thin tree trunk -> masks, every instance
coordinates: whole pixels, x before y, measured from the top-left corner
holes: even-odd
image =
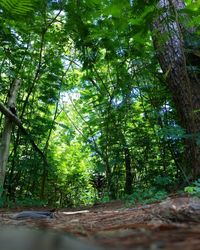
[[[9,154],[9,148],[13,126],[13,122],[7,117],[5,117],[5,121],[4,123],[1,141],[0,150],[0,193],[0,197],[2,193],[5,176],[6,168],[7,163]],[[17,79],[15,79],[11,87],[10,92],[8,97],[8,101],[7,105],[10,110],[13,111],[15,110],[16,104],[17,93],[19,89],[21,81]]]
[[[198,77],[193,77],[188,70],[187,63],[187,58],[184,49],[184,42],[180,24],[179,21],[178,10],[185,7],[183,0],[160,0],[158,6],[160,12],[162,12],[153,24],[153,35],[154,47],[155,47],[160,65],[164,73],[167,77],[167,83],[172,95],[175,106],[180,120],[180,124],[185,130],[188,136],[185,141],[185,153],[186,173],[191,173],[192,177],[195,178],[200,177],[200,149],[197,143],[197,137],[200,130],[200,117],[198,111],[200,108],[200,86]]]
[[[54,115],[52,122],[51,127],[48,134],[45,146],[43,152],[46,158],[47,158],[49,143],[50,139],[53,129],[54,126],[58,115],[58,107],[59,103],[57,100],[56,105],[56,107]],[[40,199],[44,200],[45,189],[45,185],[48,175],[48,169],[46,164],[44,164],[42,176],[41,186]]]
[[[131,157],[130,152],[128,147],[126,147],[124,148],[125,162],[126,177],[125,182],[125,193],[127,194],[131,194],[132,192],[132,188],[133,178],[131,170],[132,170],[131,167]]]

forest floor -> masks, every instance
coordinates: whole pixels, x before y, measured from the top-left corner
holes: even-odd
[[[13,211],[4,210],[0,210],[0,225],[15,225],[13,226],[25,225],[32,228],[48,229],[69,234],[75,236],[105,249],[117,249],[121,250],[132,249],[140,250],[147,249],[173,249],[180,250],[195,249],[200,249],[200,199],[187,197],[175,197],[167,199],[163,202],[146,205],[140,205],[128,207],[121,201],[110,202],[79,210],[75,209],[61,209],[56,212],[54,218],[50,219],[36,220],[31,219],[21,220],[16,220],[12,219],[13,215],[22,210],[18,209]]]

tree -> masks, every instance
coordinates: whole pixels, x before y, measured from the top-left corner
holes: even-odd
[[[18,111],[18,117],[11,117],[3,104],[1,102],[1,111],[5,116],[5,125],[2,125],[2,134],[0,160],[1,178],[1,187],[3,184],[6,171],[7,175],[6,185],[10,193],[13,193],[15,175],[20,173],[17,165],[23,157],[30,157],[28,148],[25,149],[21,144],[28,140],[34,153],[43,159],[44,169],[49,167],[47,160],[48,141],[51,134],[54,121],[51,124],[51,112],[48,113],[47,103],[51,105],[58,102],[60,91],[60,77],[63,73],[61,65],[61,50],[52,48],[50,41],[55,34],[55,28],[54,23],[56,23],[61,10],[54,14],[52,6],[45,1],[40,1],[36,7],[34,1],[29,0],[16,2],[4,0],[0,5],[2,9],[2,16],[0,24],[2,26],[1,39],[1,51],[0,56],[2,60],[1,67],[1,78],[2,84],[1,86],[3,95],[1,101],[8,104],[8,108],[12,111],[17,105]],[[36,107],[40,112],[40,117],[37,117],[33,104],[36,97],[40,100]],[[42,63],[48,61],[50,56],[55,57],[48,66],[48,71]],[[37,82],[41,81],[44,85],[47,80],[51,83],[45,89]],[[39,136],[44,132],[46,136],[39,146]],[[14,83],[19,81],[14,79],[20,79],[22,83],[20,87]],[[16,90],[18,86],[19,93],[16,104]],[[37,124],[31,122],[33,117],[37,119]],[[6,162],[10,152],[10,162]],[[36,129],[39,124],[41,133]],[[48,52],[44,54],[44,46]],[[11,81],[13,83],[10,88],[8,86]],[[59,45],[60,36],[57,41]],[[42,95],[44,91],[47,96]],[[48,8],[48,18],[46,15]],[[13,136],[11,141],[11,131]],[[44,147],[44,150],[38,149]],[[17,128],[13,127],[17,124]],[[16,182],[20,181],[20,177]],[[55,71],[57,73],[55,78]],[[44,109],[44,102],[46,107]]]
[[[192,178],[195,179],[200,177],[200,147],[198,142],[200,134],[200,118],[199,114],[200,106],[200,74],[196,70],[197,62],[200,63],[200,58],[194,54],[196,48],[191,46],[191,41],[189,47],[186,41],[190,35],[199,45],[200,38],[198,37],[195,29],[189,27],[188,23],[189,19],[185,13],[180,11],[185,9],[185,1],[179,0],[167,1],[158,1],[158,17],[154,19],[153,26],[153,37],[155,49],[158,56],[158,59],[163,72],[166,76],[166,82],[171,92],[176,109],[179,117],[180,125],[185,129],[187,136],[185,139],[185,152],[186,172],[192,172]],[[188,20],[183,24],[183,18]]]
[[[3,187],[5,176],[7,162],[9,154],[9,148],[11,137],[12,129],[14,124],[13,123],[9,118],[10,117],[6,117],[5,120],[3,128],[2,137],[0,143],[0,188],[0,195],[1,197],[1,192]],[[16,79],[15,79],[12,85],[9,93],[7,106],[14,115],[16,115],[16,100],[18,91],[20,87],[20,80]]]

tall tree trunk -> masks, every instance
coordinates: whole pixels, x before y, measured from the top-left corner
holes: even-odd
[[[167,83],[172,95],[175,106],[180,120],[180,124],[185,130],[189,137],[185,141],[186,145],[185,150],[185,159],[187,172],[191,173],[193,178],[200,177],[200,149],[197,141],[200,130],[200,117],[199,113],[200,105],[200,85],[198,77],[188,71],[187,58],[184,49],[184,44],[183,35],[179,19],[178,10],[183,9],[185,6],[184,1],[180,0],[160,0],[158,4],[158,8],[161,13],[157,19],[153,24],[153,35],[154,47],[155,47],[160,65],[164,73],[167,77]]]
[[[124,189],[126,194],[131,194],[132,192],[132,186],[133,180],[131,165],[131,158],[130,151],[128,147],[126,147],[124,148],[125,164],[126,177],[125,180],[125,187]]]
[[[7,117],[5,117],[5,121],[4,123],[1,141],[0,150],[0,193],[0,197],[3,189],[3,187],[5,177],[6,167],[8,159],[9,153],[9,148],[11,137],[12,130],[13,126],[13,122]],[[20,85],[21,81],[17,79],[16,78],[13,83],[10,90],[8,98],[8,102],[7,105],[11,112],[12,111],[14,113],[16,105],[17,92],[18,92]]]

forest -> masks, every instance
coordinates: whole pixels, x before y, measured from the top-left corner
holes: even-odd
[[[184,0],[129,0],[0,0],[0,161],[0,207],[27,206],[44,206],[60,208],[67,207],[76,207],[118,200],[122,200],[132,203],[147,203],[164,199],[171,194],[184,192],[200,196],[200,19],[200,1]]]

